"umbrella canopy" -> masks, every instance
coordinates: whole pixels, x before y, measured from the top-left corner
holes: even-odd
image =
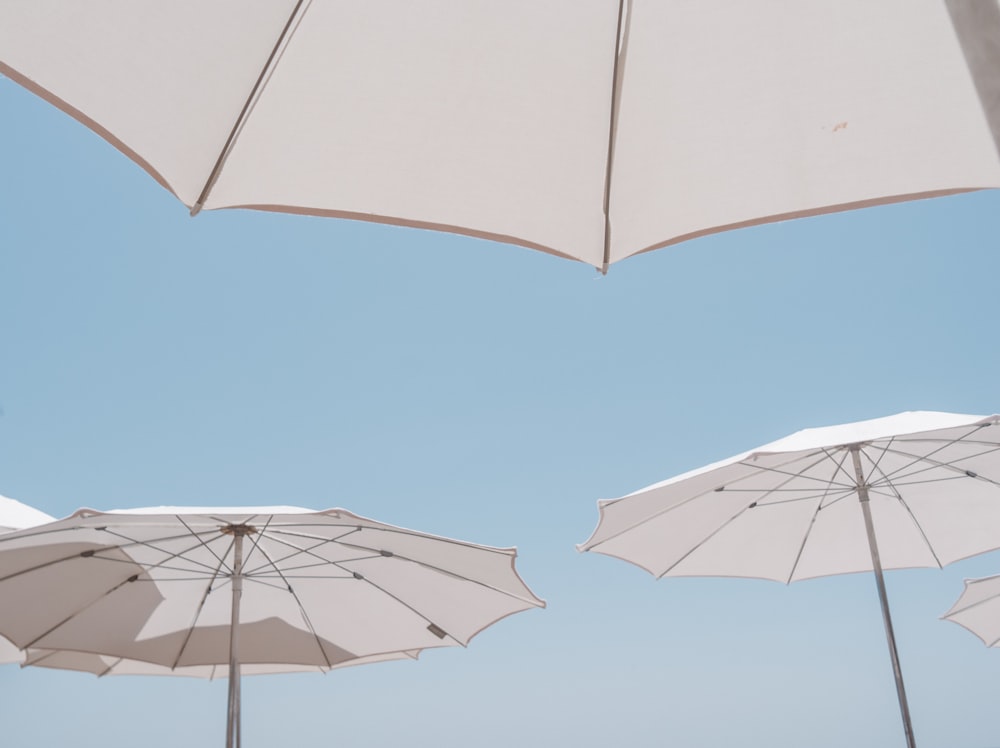
[[[43,524],[55,520],[55,518],[47,514],[16,500],[2,496],[0,496],[0,533],[13,531]],[[24,653],[5,638],[0,637],[0,664],[22,662]]]
[[[0,71],[85,123],[144,168],[195,212],[203,208],[244,207],[343,217],[453,231],[522,245],[598,266],[691,237],[754,223],[1000,185],[1000,47],[1000,7],[995,0],[805,0],[793,3],[700,3],[654,0],[517,0],[455,4],[443,1],[348,3],[331,0],[220,0],[211,4],[182,0],[152,7],[119,0],[74,4],[39,0],[0,6]]]
[[[0,496],[0,533],[18,530],[36,526],[56,520],[55,518],[37,509],[16,500],[2,496]]]
[[[100,676],[109,674],[150,675],[177,675],[207,678],[224,677],[228,671],[228,664],[222,665],[183,666],[173,668],[135,660],[78,652],[33,648],[23,652],[7,639],[0,637],[0,663],[17,663],[50,668],[76,670],[93,673]],[[328,666],[321,664],[312,665],[285,663],[275,664],[249,664],[242,668],[242,674],[277,673],[311,671],[325,672],[336,667],[350,666],[372,662],[407,658],[416,659],[419,649],[357,658]],[[56,521],[54,517],[13,499],[0,496],[0,531],[6,532],[33,527]],[[263,633],[279,640],[301,633],[285,624],[272,625],[271,629]]]
[[[966,580],[963,592],[943,618],[959,624],[980,638],[987,647],[1000,647],[1000,575],[978,579]]]
[[[765,578],[784,582],[836,574],[875,571],[908,742],[914,745],[882,574],[884,568],[938,567],[1000,546],[1000,417],[928,412],[910,412],[884,418],[824,428],[807,429],[780,440],[649,487],[622,498],[599,503],[600,523],[580,549],[609,555],[634,563],[657,576],[721,576]]]
[[[71,651],[137,661],[168,669],[228,666],[230,697],[227,745],[239,743],[239,674],[243,662],[265,671],[286,665],[324,668],[411,656],[423,648],[466,644],[482,629],[510,614],[543,605],[514,571],[515,550],[482,546],[419,533],[370,520],[340,509],[319,512],[293,507],[235,508],[153,508],[104,513],[86,509],[46,527],[0,536],[0,597],[32,601],[38,582],[47,585],[49,606],[9,605],[0,610],[0,631],[21,648]]]

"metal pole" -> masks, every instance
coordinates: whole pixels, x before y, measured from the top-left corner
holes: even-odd
[[[245,528],[235,526],[230,528],[234,536],[234,558],[232,582],[232,600],[230,634],[228,686],[228,716],[226,742],[226,748],[237,748],[240,744],[240,668],[238,656],[238,641],[240,602],[242,591],[242,545]]]
[[[915,743],[912,726],[890,613],[882,568],[871,513],[868,486],[864,479],[860,457],[860,445],[852,445],[850,449],[857,483],[856,487],[864,518],[875,577],[877,585],[885,628],[895,679],[898,699],[908,748],[915,748]]]

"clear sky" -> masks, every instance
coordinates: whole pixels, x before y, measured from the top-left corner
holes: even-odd
[[[574,550],[597,523],[596,503],[799,430],[918,409],[988,414],[1000,411],[997,278],[1000,272],[1000,191],[981,192],[734,231],[626,260],[601,277],[592,268],[520,248],[426,231],[247,211],[206,212],[192,220],[178,201],[97,135],[0,77],[0,492],[61,517],[83,506],[105,509],[166,504],[340,506],[378,520],[485,544],[518,546],[521,575],[550,606],[505,619],[462,648],[427,652],[420,661],[365,666],[328,674],[244,678],[244,745],[414,746],[418,748],[599,747],[882,748],[904,745],[874,583],[868,574],[783,585],[753,580],[655,579],[630,564]],[[222,745],[225,730],[226,684],[175,678],[108,678],[5,665],[0,671],[5,746],[75,745],[114,748]],[[954,624],[937,620],[962,590],[962,578],[1000,573],[996,552],[937,570],[892,572],[887,579],[918,744],[925,748],[1000,747],[1000,654]]]

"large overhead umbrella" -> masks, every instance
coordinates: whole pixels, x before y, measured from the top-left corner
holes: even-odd
[[[764,578],[785,582],[844,573],[874,571],[908,746],[913,748],[914,740],[883,576],[883,569],[938,567],[1000,546],[1000,417],[914,411],[879,419],[801,431],[778,441],[670,479],[619,499],[599,502],[600,523],[580,549],[610,555],[633,563],[657,576],[716,576]]]
[[[514,571],[515,551],[450,540],[376,522],[339,509],[318,512],[292,507],[240,508],[157,508],[104,513],[86,509],[43,527],[0,537],[0,595],[5,601],[23,599],[26,604],[0,608],[0,631],[22,649],[55,651],[51,665],[68,651],[118,658],[168,669],[228,666],[229,688],[227,746],[239,745],[240,671],[245,663],[263,671],[283,666],[324,668],[410,656],[425,648],[467,644],[478,632],[507,615],[543,605]],[[32,604],[39,586],[49,591],[41,605]]]
[[[966,580],[964,590],[943,618],[959,624],[980,638],[987,647],[1000,647],[1000,575],[985,578]]]
[[[616,260],[692,237],[767,221],[1000,185],[1000,5],[994,0],[868,0],[698,3],[675,0],[555,0],[363,2],[328,0],[181,0],[153,5],[114,0],[75,3],[35,0],[0,4],[0,71],[72,115],[124,152],[193,210],[246,207],[418,226],[496,239],[575,259],[605,269]]]

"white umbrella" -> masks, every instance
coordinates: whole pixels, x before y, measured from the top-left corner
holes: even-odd
[[[1000,647],[1000,575],[977,579],[966,580],[963,592],[943,618],[959,624],[980,638],[987,647]]]
[[[851,424],[800,431],[788,437],[641,490],[620,499],[599,502],[600,523],[580,550],[602,553],[634,563],[657,576],[720,576],[764,578],[785,582],[843,573],[874,571],[876,579],[907,741],[912,748],[914,742],[882,572],[886,569],[941,566],[1000,546],[1000,418],[929,412],[912,412]]]
[[[515,550],[475,545],[383,524],[339,509],[318,512],[294,507],[208,508],[156,507],[105,513],[86,509],[43,528],[0,536],[0,598],[26,601],[0,609],[0,631],[21,648],[79,652],[148,663],[164,668],[203,668],[227,663],[229,682],[227,746],[239,744],[240,668],[245,663],[262,668],[285,665],[325,667],[409,656],[424,648],[466,644],[482,629],[510,614],[545,605],[525,585],[514,569]],[[46,584],[48,605],[27,604],[37,592],[36,582]]]
[[[78,119],[128,155],[195,212],[203,208],[245,207],[341,217],[445,230],[506,241],[606,268],[613,261],[695,236],[773,220],[1000,185],[1000,46],[1000,7],[995,0],[871,0],[697,3],[662,0],[560,0],[343,2],[335,0],[179,0],[152,4],[118,0],[0,2],[0,71]]]
[[[78,670],[99,675],[178,675],[213,679],[227,675],[229,666],[222,664],[171,668],[146,662],[79,652],[31,649],[26,652],[19,649],[7,639],[0,637],[0,664],[15,663],[58,669]],[[335,667],[351,666],[394,659],[417,658],[419,649],[357,658],[336,665],[314,664],[310,665],[285,663],[277,664],[249,664],[241,669],[242,674],[278,673],[307,671],[326,672]],[[56,521],[54,517],[13,499],[0,496],[0,533],[34,527]],[[279,638],[291,632],[273,626],[268,635]]]

